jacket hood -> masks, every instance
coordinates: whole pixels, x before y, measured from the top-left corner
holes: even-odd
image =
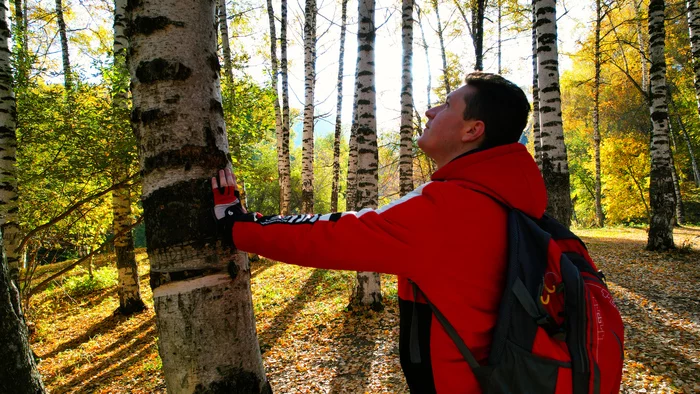
[[[488,194],[509,206],[520,210],[530,216],[540,218],[543,214],[547,205],[547,195],[543,179],[534,160],[523,144],[514,143],[479,151],[473,151],[453,160],[434,173],[431,178],[434,181],[455,181],[465,188],[477,190]]]

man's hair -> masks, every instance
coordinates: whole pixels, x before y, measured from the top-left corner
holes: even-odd
[[[527,124],[530,110],[530,105],[524,92],[518,86],[499,75],[474,71],[466,76],[465,83],[474,88],[472,93],[463,95],[466,106],[463,116],[464,120],[480,120],[484,122],[485,128],[485,139],[481,145],[483,149],[517,142]]]

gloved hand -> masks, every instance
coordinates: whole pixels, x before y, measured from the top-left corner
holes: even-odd
[[[251,220],[244,217],[248,215],[246,211],[242,206],[240,200],[240,194],[237,188],[234,174],[228,168],[224,170],[219,170],[218,181],[216,177],[212,177],[211,181],[214,198],[214,212],[217,222],[217,229],[221,240],[224,245],[234,248],[232,233],[233,224],[237,220]]]

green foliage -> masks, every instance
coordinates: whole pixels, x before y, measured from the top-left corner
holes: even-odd
[[[80,296],[89,294],[95,291],[104,289],[110,287],[115,286],[118,282],[116,269],[112,267],[102,267],[93,271],[93,275],[91,276],[87,273],[80,275],[69,276],[62,285],[63,290],[68,294],[72,296]],[[80,267],[80,269],[84,272],[84,268]]]

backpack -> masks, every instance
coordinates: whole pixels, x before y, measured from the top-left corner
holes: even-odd
[[[503,393],[556,393],[591,394],[619,392],[622,374],[624,329],[620,314],[605,283],[605,278],[592,261],[583,242],[565,227],[546,214],[541,220],[534,220],[518,210],[508,207],[508,256],[506,281],[495,327],[487,365],[480,365],[455,329],[416,284],[411,281],[414,294],[421,293],[437,319],[455,343],[472,370],[484,394]],[[503,203],[489,196],[503,206]]]

